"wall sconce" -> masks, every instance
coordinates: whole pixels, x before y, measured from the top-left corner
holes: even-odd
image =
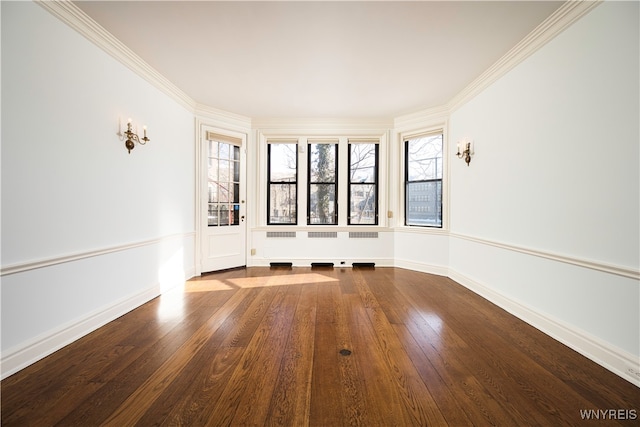
[[[132,121],[129,117],[127,125],[127,129],[124,133],[124,136],[120,136],[123,141],[125,136],[126,138],[125,145],[130,155],[130,151],[135,147],[135,141],[141,145],[145,145],[150,139],[146,136],[147,129],[146,124],[143,128],[144,134],[141,139],[137,134],[132,131]]]
[[[472,149],[472,143],[470,142],[466,142],[466,144],[463,140],[463,142],[458,142],[457,145],[457,151],[456,156],[461,159],[462,159],[466,162],[467,166],[469,166],[471,159],[471,157],[474,153]],[[462,152],[460,151],[461,147],[461,145],[465,148]]]

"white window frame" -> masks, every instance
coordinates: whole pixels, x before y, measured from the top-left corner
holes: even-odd
[[[257,228],[265,230],[270,230],[286,228],[292,230],[318,229],[345,230],[362,230],[367,228],[376,229],[388,227],[387,213],[389,208],[387,199],[388,175],[388,148],[389,130],[384,130],[353,132],[345,132],[341,131],[316,133],[300,131],[275,131],[257,131],[258,151],[258,177],[257,187],[260,193],[258,199]],[[307,224],[308,190],[308,143],[316,143],[320,141],[331,141],[338,144],[338,170],[337,174],[338,182],[337,186],[338,198],[338,223],[334,225],[323,225],[315,224],[311,225]],[[377,225],[369,224],[348,224],[347,194],[349,190],[348,177],[349,170],[348,159],[349,140],[374,142],[378,144],[378,213],[379,217]],[[298,204],[296,225],[268,224],[267,188],[268,166],[267,162],[268,144],[278,142],[296,142],[298,147],[298,171],[297,190]]]
[[[437,233],[445,233],[449,231],[449,200],[450,178],[450,165],[449,146],[446,120],[445,122],[431,122],[431,125],[416,129],[403,131],[398,132],[396,148],[397,168],[395,175],[396,183],[393,187],[398,189],[398,195],[393,205],[396,207],[398,214],[395,220],[395,227],[402,228],[416,232]],[[442,178],[442,227],[435,227],[406,225],[405,211],[406,201],[405,187],[406,165],[405,140],[423,136],[436,134],[440,132],[443,136],[443,152],[442,165],[443,169]]]

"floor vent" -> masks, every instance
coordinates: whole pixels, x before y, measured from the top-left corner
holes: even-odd
[[[308,232],[308,238],[337,238],[337,232]]]
[[[355,262],[351,264],[353,268],[375,268],[375,263],[371,262]]]
[[[349,238],[373,238],[377,239],[379,236],[378,237],[378,232],[349,232]]]
[[[270,267],[275,268],[292,268],[292,262],[271,262],[270,265]]]
[[[296,232],[286,231],[269,231],[265,234],[267,238],[296,238]]]
[[[335,263],[329,262],[312,262],[311,265],[312,268],[333,268],[334,264]]]

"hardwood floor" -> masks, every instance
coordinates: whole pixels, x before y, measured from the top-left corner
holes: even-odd
[[[502,426],[637,425],[639,419],[583,421],[581,410],[624,410],[616,417],[640,418],[640,389],[562,345],[447,278],[395,268],[358,269],[250,268],[205,275],[187,282],[184,290],[171,292],[144,305],[18,373],[2,381],[2,426],[184,425],[379,426],[497,425]]]

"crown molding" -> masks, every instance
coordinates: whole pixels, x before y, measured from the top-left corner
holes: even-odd
[[[240,129],[242,130],[251,129],[252,125],[252,119],[249,117],[229,112],[205,105],[197,103],[195,105],[195,115],[203,122],[210,122],[212,121],[220,125],[224,125],[229,126],[235,129]]]
[[[321,118],[260,118],[252,120],[253,129],[287,131],[296,133],[303,132],[313,134],[339,131],[346,133],[369,133],[373,131],[382,133],[393,127],[393,119],[375,119]]]
[[[450,113],[448,105],[444,105],[432,108],[431,108],[400,116],[394,119],[394,128],[399,132],[409,132],[413,130],[422,129],[437,125],[441,125],[446,122]]]
[[[448,104],[449,113],[451,113],[474,97],[500,78],[513,68],[522,62],[594,8],[605,0],[568,0],[551,15],[539,25],[522,40],[495,63],[454,97]]]
[[[196,105],[195,101],[146,62],[69,0],[35,0],[35,2],[93,43],[167,95],[190,112],[194,111]]]
[[[450,100],[447,104],[388,119],[320,119],[298,118],[261,118],[253,119],[199,104],[157,71],[69,0],[34,0],[38,4],[166,94],[188,110],[198,115],[245,128],[264,129],[312,130],[321,131],[329,129],[340,130],[386,129],[393,128],[408,131],[429,125],[435,122],[442,122],[447,116],[484,90],[598,5],[605,0],[568,0],[495,63]]]

